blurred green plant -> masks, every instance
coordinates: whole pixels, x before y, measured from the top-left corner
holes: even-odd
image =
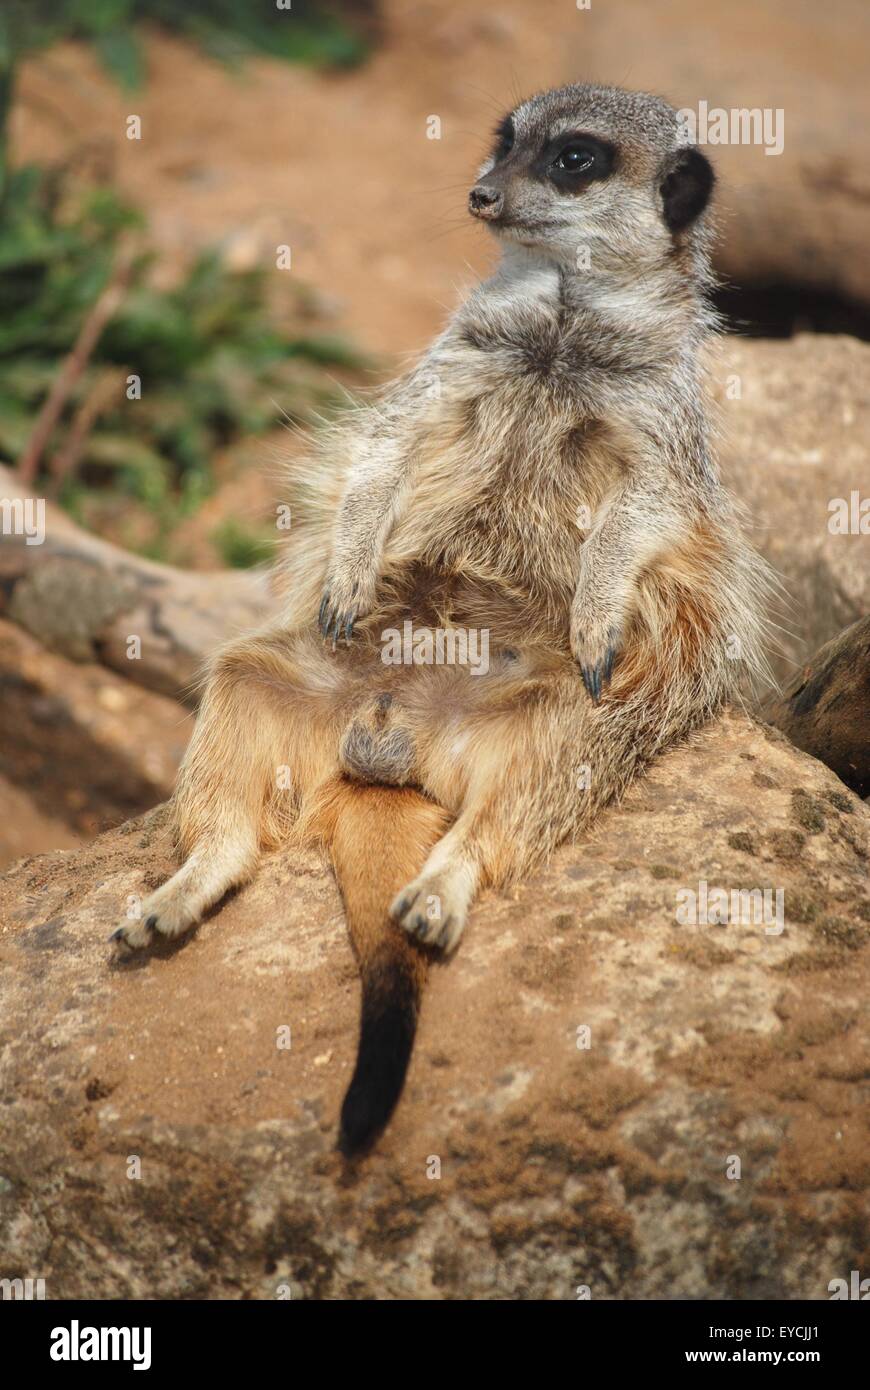
[[[267,533],[264,528],[258,529],[241,522],[234,518],[227,518],[214,531],[211,538],[226,566],[232,568],[247,568],[272,560],[275,554],[275,532]]]
[[[20,54],[42,48],[61,39],[80,39],[90,42],[108,70],[126,87],[136,86],[144,74],[145,59],[136,26],[145,21],[190,38],[218,60],[233,64],[257,53],[283,60],[318,65],[351,65],[363,59],[368,48],[359,22],[370,23],[375,4],[354,0],[354,22],[349,24],[342,11],[347,7],[324,0],[297,0],[279,5],[275,0],[3,0],[2,19],[13,48]]]
[[[81,515],[84,489],[112,487],[146,505],[167,528],[196,508],[212,486],[212,460],[216,450],[243,436],[260,433],[286,418],[303,419],[337,399],[336,387],[325,367],[354,370],[363,364],[360,356],[336,337],[279,326],[268,302],[268,271],[230,272],[215,252],[201,254],[176,286],[162,291],[151,283],[153,253],[134,254],[120,305],[101,334],[42,453],[42,467],[59,478],[60,500]],[[30,166],[14,172],[6,216],[0,218],[0,458],[14,464],[27,445],[44,402],[87,317],[111,280],[122,239],[143,224],[140,215],[108,187],[71,197],[63,175]],[[64,464],[64,448],[96,400],[73,469]]]
[[[324,367],[356,368],[362,360],[340,340],[297,327],[303,313],[281,323],[269,306],[268,275],[262,268],[231,273],[214,251],[201,254],[173,289],[154,288],[153,254],[139,250],[130,255],[118,302],[86,353],[38,455],[43,478],[53,475],[61,502],[76,516],[87,518],[90,494],[109,491],[139,502],[152,514],[151,534],[139,547],[159,555],[173,526],[197,507],[213,484],[212,462],[215,450],[247,434],[262,432],[284,417],[301,418],[335,397],[334,387]],[[8,166],[7,134],[16,69],[22,57],[64,37],[89,39],[113,75],[127,87],[140,82],[145,67],[135,25],[145,19],[185,34],[223,61],[235,62],[254,52],[310,63],[350,63],[364,55],[364,41],[315,0],[293,0],[292,10],[279,9],[269,0],[0,0],[0,459],[13,464],[32,441],[41,410],[115,279],[129,243],[142,243],[143,216],[109,187],[81,189],[66,170]],[[219,545],[235,565],[258,548],[227,532]]]

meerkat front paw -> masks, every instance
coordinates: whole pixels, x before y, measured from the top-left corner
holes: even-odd
[[[318,625],[321,632],[334,649],[339,639],[343,636],[346,643],[350,642],[356,621],[365,616],[371,609],[376,583],[376,575],[367,574],[362,571],[347,572],[337,572],[326,582],[318,617]]]
[[[190,905],[187,893],[183,887],[176,885],[171,880],[142,902],[138,916],[125,919],[111,935],[109,940],[121,949],[137,950],[149,945],[156,933],[170,939],[178,936],[195,924],[197,917]]]
[[[614,663],[621,650],[622,641],[620,628],[612,624],[603,628],[579,614],[572,619],[570,638],[572,653],[579,666],[587,693],[597,703],[611,678]]]
[[[472,895],[468,874],[460,866],[424,871],[398,894],[390,907],[390,915],[403,929],[423,943],[439,947],[447,954],[455,949],[464,931]]]

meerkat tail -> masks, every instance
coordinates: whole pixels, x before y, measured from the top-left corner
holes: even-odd
[[[321,837],[328,846],[343,899],[351,938],[360,965],[362,996],[359,1042],[355,1070],[342,1106],[339,1146],[347,1156],[364,1151],[386,1125],[400,1097],[414,1042],[420,1000],[431,952],[413,942],[388,916],[388,909],[400,888],[419,872],[430,850],[444,833],[450,820],[444,810],[412,789],[360,784],[341,778],[330,784],[317,815]]]

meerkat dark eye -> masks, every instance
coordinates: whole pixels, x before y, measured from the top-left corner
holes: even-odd
[[[581,192],[593,181],[604,179],[612,172],[615,160],[614,147],[596,137],[578,134],[558,137],[543,151],[540,172],[559,188],[567,192]]]
[[[570,146],[563,150],[554,163],[556,168],[569,173],[578,173],[585,172],[591,169],[595,162],[594,154],[584,147],[576,146]]]
[[[500,123],[495,132],[495,145],[493,151],[493,158],[496,162],[507,157],[514,145],[515,139],[515,130],[512,117],[507,115]]]

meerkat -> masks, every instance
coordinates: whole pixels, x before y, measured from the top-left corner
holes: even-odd
[[[709,308],[712,169],[704,154],[680,141],[675,111],[659,97],[580,83],[534,96],[504,117],[469,197],[469,211],[495,234],[502,254],[494,273],[469,294],[417,365],[377,400],[350,411],[290,473],[295,520],[279,566],[280,615],[264,629],[229,643],[214,658],[172,806],[183,865],[114,936],[128,948],[184,932],[231,888],[251,879],[262,851],[319,839],[331,853],[361,969],[362,1011],[357,1065],[341,1110],[340,1145],[348,1155],[365,1149],[385,1125],[402,1090],[429,959],[456,948],[476,894],[526,876],[564,840],[578,837],[656,755],[714,716],[738,691],[742,677],[764,671],[766,575],[713,464],[700,353],[716,322]],[[432,636],[487,633],[486,666],[435,657]],[[403,659],[386,659],[386,647],[411,625]]]

